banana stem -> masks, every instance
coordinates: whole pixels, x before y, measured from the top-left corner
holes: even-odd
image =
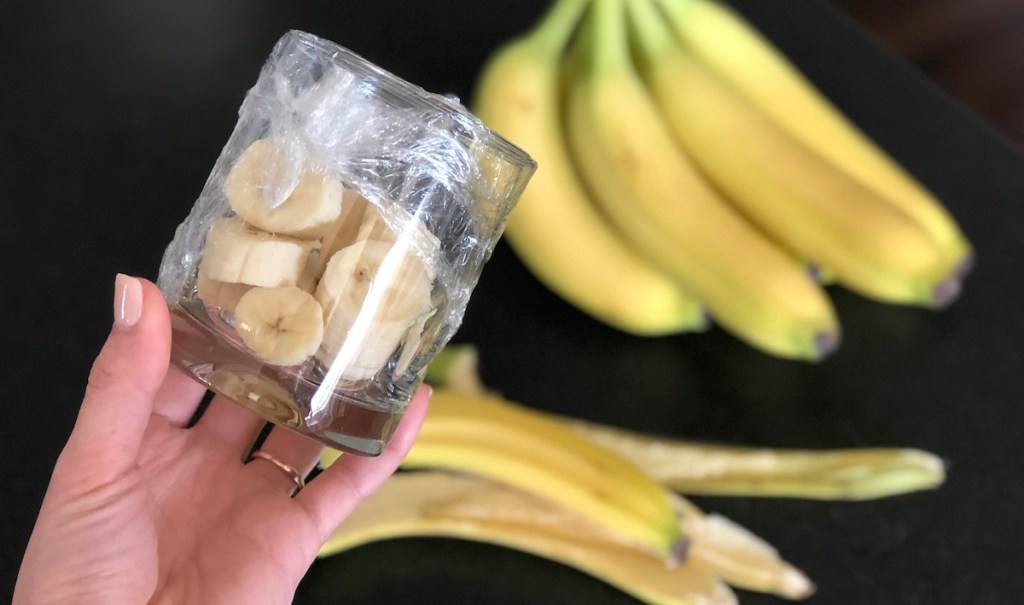
[[[578,25],[583,12],[591,0],[557,0],[549,10],[542,18],[540,24],[526,35],[530,45],[540,52],[551,56],[559,55],[564,51],[568,41]]]
[[[662,54],[670,50],[675,43],[673,35],[663,19],[656,6],[653,5],[651,0],[635,0],[628,5],[629,19],[632,31],[635,35],[632,39],[642,60],[638,62],[642,69],[645,64],[652,63]]]
[[[687,18],[687,11],[694,7],[699,3],[695,0],[655,0],[672,21],[677,24]]]
[[[941,459],[929,453],[912,449],[883,448],[818,451],[782,450],[713,446],[677,440],[657,439],[610,427],[566,419],[566,423],[579,433],[631,461],[663,484],[681,493],[707,495],[782,497],[828,500],[868,500],[934,488],[944,481],[945,469]]]
[[[625,13],[622,0],[592,0],[593,4],[581,30],[579,42],[580,55],[573,58],[577,66],[577,73],[592,77],[597,74],[631,68],[627,32],[624,19]]]

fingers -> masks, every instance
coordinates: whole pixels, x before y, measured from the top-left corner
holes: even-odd
[[[325,540],[343,519],[347,517],[358,504],[377,489],[383,481],[395,471],[411,447],[418,433],[426,412],[430,393],[429,387],[421,387],[414,396],[396,432],[381,455],[375,458],[344,455],[323,472],[295,497],[295,501],[302,506],[318,525],[321,541]]]
[[[282,428],[274,428],[258,450],[271,458],[268,460],[255,457],[249,463],[250,472],[258,474],[276,489],[281,488],[293,492],[296,486],[295,477],[304,478],[309,475],[317,463],[324,448],[320,443],[295,432]],[[275,464],[274,461],[284,465]]]
[[[87,455],[93,464],[114,474],[133,465],[152,410],[154,398],[167,373],[170,353],[171,333],[168,312],[162,294],[152,282],[118,274],[115,281],[114,304],[114,323],[107,340],[94,363],[76,424],[68,443],[67,453]]]
[[[218,394],[212,400],[197,423],[191,430],[198,439],[211,439],[221,442],[225,447],[238,451],[238,461],[244,461],[266,422],[251,411],[222,395]]]
[[[182,369],[172,365],[168,371],[163,383],[155,395],[152,413],[164,417],[172,425],[178,427],[185,427],[195,414],[200,402],[207,391],[206,387],[191,377]]]

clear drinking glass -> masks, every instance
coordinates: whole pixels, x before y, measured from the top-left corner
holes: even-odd
[[[456,102],[407,83],[337,45],[303,32],[291,31],[279,41],[239,110],[239,120],[190,214],[178,228],[161,264],[159,284],[171,307],[173,334],[172,362],[209,387],[274,423],[296,430],[336,449],[377,456],[388,442],[431,358],[445,345],[460,324],[471,293],[515,203],[536,167],[528,155],[492,132]]]

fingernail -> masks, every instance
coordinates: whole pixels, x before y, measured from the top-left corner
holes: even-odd
[[[129,328],[135,325],[141,316],[143,295],[141,282],[137,279],[123,274],[117,274],[115,281],[114,300],[114,323],[117,328]]]

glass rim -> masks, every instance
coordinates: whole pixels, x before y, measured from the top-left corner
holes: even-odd
[[[489,127],[458,101],[441,94],[431,92],[398,76],[335,42],[302,30],[292,29],[282,36],[275,46],[273,56],[283,51],[290,42],[316,51],[316,55],[328,58],[341,68],[354,71],[360,75],[372,75],[376,80],[374,94],[392,94],[413,107],[436,111],[450,117],[459,124],[471,123],[471,130],[477,137],[479,142],[498,157],[526,175],[532,174],[537,169],[537,163],[526,151]]]

